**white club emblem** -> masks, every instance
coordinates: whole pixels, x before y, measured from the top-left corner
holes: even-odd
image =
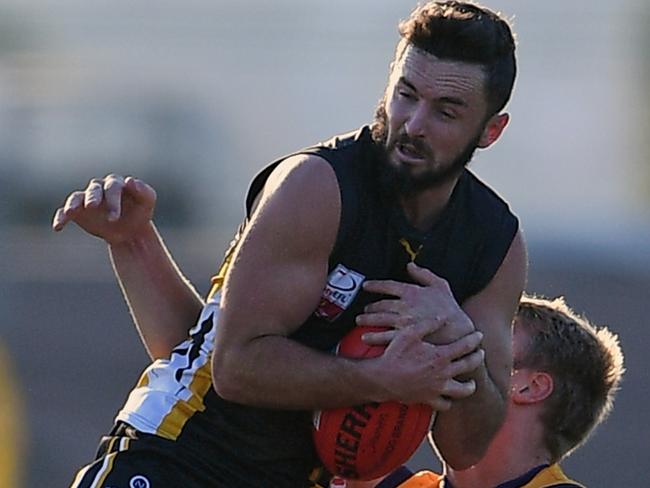
[[[136,475],[130,479],[129,486],[131,488],[150,488],[151,484],[149,480],[144,476],[140,475]]]

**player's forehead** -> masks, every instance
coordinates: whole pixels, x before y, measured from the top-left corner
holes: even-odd
[[[477,64],[441,59],[408,43],[399,59],[395,62],[391,76],[391,83],[395,85],[405,81],[416,88],[421,95],[433,97],[440,96],[448,96],[461,97],[473,105],[484,103],[485,99],[485,73],[483,67]]]

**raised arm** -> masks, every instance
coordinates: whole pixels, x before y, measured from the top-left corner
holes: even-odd
[[[462,349],[439,350],[415,337],[406,336],[392,345],[381,358],[355,361],[316,351],[288,338],[317,307],[327,278],[329,256],[337,236],[341,205],[337,178],[328,163],[314,155],[289,158],[276,169],[267,182],[226,276],[213,360],[213,380],[215,388],[222,397],[238,403],[288,409],[318,409],[392,399],[417,400],[434,400],[442,394],[450,396],[466,396],[473,391],[473,386],[449,381],[457,368],[470,370],[476,365],[460,363],[448,364],[450,360],[472,351],[478,343],[477,336],[469,339]]]
[[[134,178],[110,175],[102,179],[92,179],[85,190],[71,193],[63,206],[56,211],[52,225],[54,231],[60,231],[70,222],[75,222],[87,232],[104,240],[107,244],[115,273],[143,342],[150,356],[154,359],[168,357],[173,347],[186,338],[188,330],[193,326],[202,306],[202,300],[195,290],[179,270],[159,235],[152,221],[156,198],[155,191],[147,184]]]

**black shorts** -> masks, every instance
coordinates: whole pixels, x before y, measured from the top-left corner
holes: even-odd
[[[208,482],[191,466],[175,455],[177,448],[175,442],[153,435],[141,433],[130,426],[121,422],[116,425],[108,436],[104,436],[100,443],[95,461],[79,470],[70,488],[176,488],[180,487],[201,488],[215,485]]]
[[[256,488],[275,488],[275,486],[291,486],[291,488],[325,488],[329,486],[330,475],[322,469],[315,469],[310,476],[310,481],[294,484],[278,483],[262,479],[250,472],[245,481],[241,479],[233,485],[233,473],[228,474],[207,465],[205,460],[189,455],[180,447],[178,442],[165,439],[155,435],[142,433],[120,421],[112,430],[110,434],[102,438],[94,461],[79,470],[70,488],[232,488],[236,486],[250,486]]]

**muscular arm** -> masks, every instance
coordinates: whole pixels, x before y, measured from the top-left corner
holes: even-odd
[[[481,337],[478,333],[448,348],[437,349],[412,333],[405,333],[392,342],[382,357],[356,361],[316,351],[288,338],[316,309],[327,278],[328,260],[337,235],[341,206],[338,183],[330,165],[316,156],[299,156],[285,160],[271,175],[253,213],[225,278],[212,367],[214,387],[221,396],[235,402],[257,406],[288,409],[320,409],[396,399],[407,401],[436,401],[441,395],[466,396],[472,393],[474,386],[453,381],[457,369],[473,370],[480,360],[473,354],[470,359],[453,361],[475,350]]]
[[[344,402],[352,403],[367,399],[353,391],[350,364],[335,357],[311,350],[287,338],[316,308],[326,280],[327,260],[335,241],[340,213],[340,200],[337,181],[329,165],[318,157],[293,157],[279,165],[267,182],[225,279],[213,364],[213,383],[220,396],[242,403],[290,408],[309,408],[329,405],[328,393],[335,391]]]
[[[456,469],[464,469],[474,464],[480,459],[487,448],[491,439],[499,428],[504,417],[512,367],[511,324],[521,293],[525,285],[527,265],[526,248],[522,237],[519,232],[515,237],[505,258],[498,271],[485,289],[465,302],[462,307],[476,329],[484,333],[482,346],[485,351],[485,364],[466,377],[476,380],[477,391],[470,397],[452,402],[452,407],[447,411],[439,413],[433,429],[433,439],[438,451],[446,462]]]
[[[287,338],[316,308],[326,281],[328,257],[335,242],[340,217],[340,199],[337,181],[332,169],[325,161],[313,156],[300,156],[284,161],[270,177],[253,214],[225,279],[213,364],[213,379],[216,390],[225,398],[242,403],[283,408],[321,408],[329,406],[354,404],[369,400],[373,392],[359,390],[360,379],[352,362],[313,350]]]

